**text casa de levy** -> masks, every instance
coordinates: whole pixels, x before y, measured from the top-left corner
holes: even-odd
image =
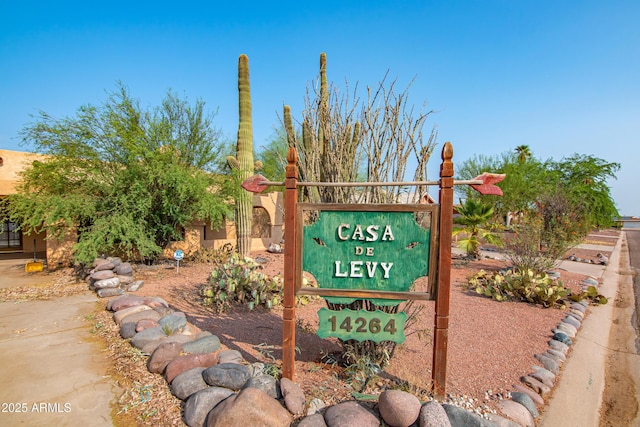
[[[376,224],[364,226],[359,224],[352,224],[342,223],[337,228],[337,238],[341,241],[363,242],[362,246],[356,246],[354,250],[354,255],[359,256],[371,257],[375,256],[374,247],[365,245],[376,242],[389,242],[394,240],[394,236],[390,225],[376,225]],[[381,271],[383,279],[388,279],[394,262],[386,262],[355,260],[349,261],[345,263],[339,260],[334,260],[334,276],[337,278],[374,278],[376,271]]]

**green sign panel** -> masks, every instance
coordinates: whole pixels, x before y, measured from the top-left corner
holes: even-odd
[[[428,275],[430,240],[430,230],[421,227],[416,223],[413,212],[343,211],[321,211],[317,221],[310,225],[304,227],[303,246],[303,269],[314,276],[320,288],[345,289],[358,289],[401,292],[409,291],[417,278]],[[340,304],[350,304],[355,298],[341,297],[327,297],[328,302]],[[398,305],[400,300],[371,300],[378,305]]]
[[[407,317],[407,313],[401,312],[396,314],[386,313],[380,310],[374,311],[345,309],[336,311],[323,308],[318,311],[320,321],[317,334],[322,338],[332,337],[336,337],[342,340],[354,340],[363,341],[368,340],[377,342],[386,341],[393,341],[401,344],[405,339],[404,328]]]

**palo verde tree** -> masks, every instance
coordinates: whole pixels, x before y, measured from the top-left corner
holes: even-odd
[[[181,230],[195,220],[210,221],[212,226],[219,225],[227,214],[235,190],[227,178],[214,173],[212,169],[217,157],[220,133],[213,126],[213,115],[205,112],[203,100],[191,104],[168,91],[160,106],[145,111],[121,83],[116,89],[101,106],[87,105],[79,108],[75,116],[57,119],[43,112],[22,130],[23,141],[31,143],[44,157],[23,170],[17,194],[8,198],[9,216],[27,233],[46,231],[48,238],[64,238],[74,231],[79,239],[73,248],[76,262],[87,264],[100,254],[115,254],[147,261],[155,260],[170,242],[182,239]]]
[[[287,163],[286,156],[288,145],[287,136],[283,127],[274,130],[274,131],[268,143],[257,150],[256,156],[262,163],[262,167],[260,173],[269,179],[277,182],[285,180],[285,168]],[[274,191],[281,191],[283,187],[274,187]]]
[[[582,223],[582,234],[594,227],[604,227],[612,225],[612,219],[618,215],[607,181],[616,178],[615,174],[620,168],[620,164],[588,155],[575,154],[557,161],[551,159],[544,161],[536,159],[529,154],[522,158],[523,146],[519,146],[514,153],[507,152],[499,156],[490,157],[479,155],[461,163],[458,169],[458,178],[463,179],[470,179],[485,171],[493,171],[506,174],[505,179],[497,185],[503,189],[504,197],[487,196],[486,200],[493,202],[496,215],[504,216],[508,212],[528,212],[539,210],[545,205],[542,201],[552,198],[563,205],[558,211],[567,213],[570,209],[576,216],[572,219]],[[465,196],[473,196],[470,188],[455,188]]]
[[[534,158],[527,158],[524,162],[518,152],[505,152],[497,156],[475,155],[459,164],[456,170],[458,179],[471,179],[485,172],[491,172],[505,174],[504,180],[497,185],[503,190],[503,196],[494,196],[490,195],[482,196],[483,201],[492,204],[495,218],[506,223],[507,215],[518,216],[535,208],[537,200],[541,194],[547,191],[551,184],[546,177],[548,172],[547,167],[544,163]],[[468,186],[456,186],[455,191],[464,199],[477,198],[477,192]]]
[[[607,181],[616,178],[616,173],[620,168],[620,164],[615,162],[608,162],[602,159],[589,155],[575,154],[556,163],[552,163],[552,167],[560,184],[574,206],[582,206],[584,225],[589,228],[598,227],[607,227],[613,225],[613,218],[619,215],[611,194]]]
[[[462,163],[458,170],[458,178],[470,179],[484,171],[495,171],[507,175],[499,185],[505,195],[501,198],[486,196],[482,199],[492,203],[497,216],[504,219],[508,213],[515,214],[517,222],[511,226],[516,236],[506,243],[508,251],[513,253],[512,261],[528,268],[538,268],[542,271],[550,266],[593,228],[610,226],[618,213],[606,181],[614,177],[621,165],[588,155],[575,155],[558,161],[551,159],[543,162],[531,156],[527,146],[519,146],[515,151],[496,157],[476,156]],[[469,189],[457,188],[468,196]]]
[[[290,145],[288,133],[283,125],[274,129],[273,133],[265,145],[260,146],[256,153],[257,160],[263,165],[259,172],[273,182],[282,182],[285,180],[285,171],[287,163],[286,156]],[[283,191],[283,186],[274,186],[265,190],[265,192],[272,192]],[[289,123],[291,122],[290,109],[286,107],[284,120],[286,121],[288,116]],[[298,133],[297,138],[301,139],[301,134]],[[294,135],[293,128],[290,135]],[[290,114],[287,116],[287,111]]]

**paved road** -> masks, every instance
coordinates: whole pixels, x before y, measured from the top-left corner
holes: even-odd
[[[639,400],[640,382],[640,354],[638,346],[639,330],[638,316],[640,305],[640,280],[638,276],[640,269],[640,230],[626,230],[626,234],[628,251],[623,254],[621,265],[618,291],[614,305],[614,312],[608,349],[606,369],[606,380],[600,412],[600,427],[619,426],[640,427],[640,404]]]
[[[632,319],[633,325],[636,331],[636,353],[640,354],[640,229],[636,230],[630,230],[626,231],[629,253],[630,266],[634,272],[633,276],[633,286],[635,297],[635,314]]]

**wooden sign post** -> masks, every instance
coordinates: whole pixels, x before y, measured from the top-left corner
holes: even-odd
[[[451,251],[453,219],[453,185],[469,185],[482,194],[502,195],[501,189],[493,184],[502,180],[504,175],[486,173],[468,181],[453,181],[453,147],[448,141],[443,148],[439,182],[361,183],[328,183],[298,182],[297,150],[290,146],[287,156],[286,178],[284,182],[270,182],[263,176],[257,175],[244,181],[243,187],[249,191],[260,192],[269,186],[278,185],[285,187],[284,273],[283,356],[282,376],[293,380],[295,373],[295,294],[320,295],[332,303],[347,304],[359,299],[369,299],[379,306],[397,305],[404,300],[435,300],[434,333],[432,367],[432,386],[435,398],[445,398],[450,295]],[[339,186],[343,187],[388,186],[418,186],[439,185],[439,204],[400,205],[298,203],[298,186]],[[352,310],[346,309],[338,311],[323,308],[319,312],[320,323],[318,333],[322,337],[336,337],[345,339],[404,342],[405,313],[392,314],[381,311]],[[428,276],[428,292],[411,291],[414,281],[421,276]],[[313,274],[319,287],[302,287],[303,270]],[[429,217],[429,227],[419,226],[415,219],[416,212]],[[304,225],[305,215],[312,210],[318,215],[314,224]]]
[[[284,219],[285,223],[284,238],[285,243],[284,254],[284,293],[283,302],[284,306],[283,315],[283,342],[282,346],[283,358],[282,376],[294,380],[295,368],[295,288],[297,263],[296,262],[296,254],[297,204],[298,194],[297,190],[298,170],[297,162],[298,158],[296,150],[290,146],[287,156],[288,164],[286,168],[285,191],[285,206]]]
[[[438,284],[436,288],[436,296],[432,368],[432,384],[434,395],[437,399],[444,399],[446,390],[446,375],[448,340],[448,328],[450,297],[451,249],[453,218],[453,176],[454,172],[452,160],[453,150],[450,143],[446,143],[442,152],[442,162],[440,170],[440,188],[439,193],[440,215],[440,232],[438,266]]]

